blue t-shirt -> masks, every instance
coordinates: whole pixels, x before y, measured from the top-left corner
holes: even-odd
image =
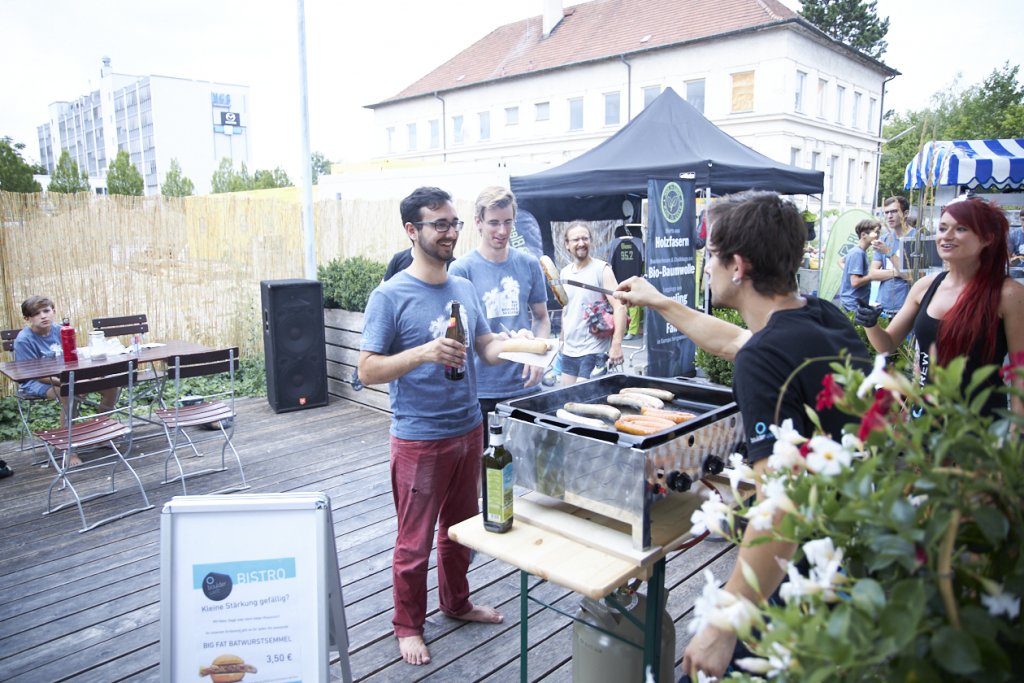
[[[879,293],[879,302],[883,310],[889,312],[896,312],[902,307],[910,288],[910,283],[901,277],[880,282]],[[873,252],[872,261],[880,263],[882,270],[896,268],[901,271],[905,270],[902,255],[902,247],[901,240],[894,231],[890,230],[880,239],[888,246],[890,251],[889,255],[884,255],[877,251]],[[916,235],[916,228],[910,228],[903,239],[913,239]]]
[[[502,333],[502,325],[509,330],[532,329],[531,304],[547,303],[546,280],[537,258],[513,248],[503,263],[491,263],[476,250],[458,259],[450,266],[449,273],[472,281],[490,332]],[[524,388],[523,365],[516,363],[501,363],[493,366],[476,357],[477,390],[479,398],[508,398],[538,391],[539,387]]]
[[[61,349],[60,330],[60,325],[53,324],[48,335],[39,335],[32,331],[30,327],[23,328],[16,337],[14,343],[14,352],[15,360],[32,360],[42,358],[54,358]],[[19,393],[23,395],[40,396],[45,396],[52,386],[34,379],[20,383]]]
[[[869,302],[871,285],[867,282],[858,287],[853,287],[850,275],[864,276],[870,271],[866,252],[857,244],[847,251],[840,292],[840,301],[844,309],[855,312],[858,306],[867,306]]]
[[[425,362],[389,384],[392,415],[391,435],[408,440],[437,440],[465,434],[482,421],[476,391],[474,338],[489,333],[472,284],[464,278],[449,276],[444,284],[426,284],[403,270],[376,288],[370,296],[365,313],[361,350],[391,356],[445,335],[451,311],[450,302],[455,299],[461,303],[461,315],[467,335],[467,364],[465,378],[459,382],[445,379],[443,364]]]

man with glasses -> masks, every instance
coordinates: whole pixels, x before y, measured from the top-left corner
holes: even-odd
[[[883,236],[872,243],[873,253],[869,279],[880,282],[878,299],[884,315],[892,317],[900,310],[910,289],[910,274],[903,271],[903,263],[902,242],[904,238],[913,238],[916,234],[916,228],[908,227],[907,220],[909,204],[906,198],[901,196],[892,196],[883,202],[883,213],[888,230]]]
[[[632,278],[619,285],[617,296],[628,303],[652,308],[705,351],[734,362],[733,391],[746,431],[747,459],[759,479],[764,473],[776,439],[768,425],[780,425],[789,418],[800,435],[811,437],[815,429],[806,407],[816,405],[824,376],[830,372],[829,362],[848,353],[867,365],[867,351],[849,319],[831,303],[798,293],[796,277],[808,231],[796,206],[771,192],[750,192],[717,199],[708,209],[709,234],[706,249],[705,271],[716,306],[737,309],[748,330],[695,310],[662,294],[643,278]],[[752,543],[769,533],[747,525],[740,556],[724,589],[758,603],[776,590],[785,575],[785,565],[796,546],[777,541]],[[737,641],[735,634],[709,625],[697,633],[684,650],[683,672],[692,676],[699,670],[708,676],[721,677],[732,659]],[[848,418],[831,407],[817,413],[823,430],[838,439]],[[744,564],[756,574],[758,587],[751,586],[743,575]],[[780,398],[780,389],[785,386],[787,392]],[[810,358],[823,359],[803,365]]]
[[[394,628],[402,658],[411,665],[429,664],[430,656],[424,638],[427,596],[427,574],[435,524],[438,528],[437,567],[440,611],[451,618],[498,624],[504,619],[495,609],[471,604],[467,576],[471,551],[448,538],[448,527],[477,515],[483,432],[476,390],[476,357],[497,364],[505,334],[492,335],[471,282],[461,277],[449,276],[446,269],[463,226],[448,193],[434,187],[420,187],[400,203],[403,227],[412,244],[413,258],[410,266],[376,288],[367,303],[358,372],[365,384],[389,383],[392,418],[390,436],[392,490],[398,523],[393,559]],[[468,344],[464,345],[445,336],[454,300],[459,302]],[[463,381],[451,381],[445,378],[445,367],[466,367]]]
[[[472,282],[490,330],[495,333],[507,330],[522,330],[524,335],[547,339],[550,334],[550,323],[547,308],[547,283],[537,258],[527,251],[512,248],[511,241],[514,232],[517,207],[514,195],[507,188],[492,186],[481,191],[476,200],[474,221],[480,236],[480,243],[477,249],[455,261],[449,268],[450,274],[464,277]],[[544,368],[514,363],[493,366],[476,357],[477,393],[484,421],[500,401],[538,391]]]
[[[606,363],[610,366],[620,365],[624,359],[621,344],[626,326],[626,308],[617,298],[564,283],[567,279],[614,291],[617,282],[609,263],[590,256],[591,234],[586,222],[578,221],[570,224],[565,235],[565,246],[573,260],[559,272],[569,301],[563,308],[561,332],[561,383],[566,386],[590,378],[593,371]],[[614,329],[611,337],[598,337],[591,334],[588,320],[584,313],[586,308],[603,299],[608,299],[613,309]]]

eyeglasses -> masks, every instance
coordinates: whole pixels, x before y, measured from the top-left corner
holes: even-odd
[[[504,228],[510,230],[514,227],[515,223],[514,219],[509,219],[504,221],[500,221],[495,219],[496,220],[490,220],[485,223],[492,229]]]
[[[464,221],[459,220],[453,221],[448,221],[441,219],[443,220],[431,221],[424,221],[414,222],[413,224],[421,227],[425,225],[430,225],[438,234],[446,234],[449,230],[454,229],[456,233],[460,232],[464,225]]]
[[[570,243],[581,243],[590,242],[591,238],[588,236],[582,236],[574,238],[566,240]]]

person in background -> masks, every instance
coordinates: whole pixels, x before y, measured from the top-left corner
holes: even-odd
[[[749,329],[744,329],[666,297],[645,280],[637,277],[620,284],[617,296],[627,303],[650,307],[707,352],[735,362],[733,391],[746,430],[747,456],[759,484],[776,439],[768,426],[791,419],[795,429],[806,438],[812,436],[816,426],[807,413],[807,406],[814,406],[825,375],[830,372],[830,358],[850,354],[868,369],[867,351],[849,319],[831,303],[798,293],[796,275],[802,261],[807,230],[798,207],[771,192],[750,192],[721,198],[709,207],[705,268],[715,305],[736,309]],[[793,556],[796,546],[779,541],[754,542],[770,534],[747,525],[744,543],[724,590],[757,602],[773,594],[785,576],[784,563]],[[709,625],[695,635],[684,651],[683,672],[692,676],[699,670],[708,676],[721,677],[734,656],[737,640],[734,634]],[[832,407],[818,414],[823,431],[839,440],[847,417]],[[743,563],[756,574],[759,586],[755,590],[743,575]],[[804,365],[808,358],[827,358]],[[788,387],[780,402],[781,387]]]
[[[606,363],[613,366],[622,364],[623,359],[621,344],[626,325],[626,308],[616,297],[569,285],[565,280],[574,280],[612,291],[618,286],[609,263],[590,257],[591,234],[586,222],[578,221],[570,224],[565,235],[565,245],[573,260],[561,270],[560,276],[569,301],[563,310],[561,334],[561,381],[563,385],[570,385],[590,378],[592,371]],[[583,309],[605,297],[613,307],[614,329],[611,337],[600,338],[592,335]]]
[[[888,229],[883,236],[872,243],[873,253],[871,267],[872,280],[880,281],[879,300],[884,315],[891,317],[897,313],[905,300],[910,288],[910,274],[903,271],[902,239],[916,236],[916,229],[909,227],[906,220],[909,204],[905,197],[895,196],[887,198],[883,204],[883,213]]]
[[[617,228],[617,236],[610,245],[610,264],[616,280],[620,282],[635,276],[642,276],[644,272],[644,247],[639,235],[631,232],[631,226],[626,225]],[[627,312],[628,324],[623,340],[632,340],[642,334],[642,315],[643,309],[639,307],[629,307]]]
[[[871,276],[867,250],[873,241],[877,239],[880,226],[879,220],[871,219],[864,219],[855,228],[855,233],[859,241],[846,252],[840,292],[840,303],[845,310],[855,312],[859,306],[865,306],[869,305]]]
[[[412,244],[413,263],[373,290],[366,307],[358,370],[364,384],[389,383],[392,414],[390,437],[392,490],[398,523],[392,566],[394,609],[393,625],[403,660],[415,666],[431,662],[424,636],[427,596],[427,575],[436,524],[438,531],[437,554],[438,593],[441,612],[450,617],[467,621],[499,623],[504,619],[496,609],[474,605],[469,599],[468,570],[471,550],[449,539],[448,527],[477,515],[483,431],[476,390],[475,356],[497,364],[505,335],[491,334],[471,282],[460,277],[448,275],[446,265],[451,258],[462,226],[449,194],[436,187],[421,187],[400,202],[403,227]],[[460,301],[467,341],[465,345],[445,336],[452,310],[451,301]],[[449,381],[445,376],[445,367],[466,367],[462,381]]]
[[[893,352],[912,330],[917,338],[917,363],[922,385],[927,383],[932,363],[943,367],[956,357],[965,356],[967,361],[963,377],[963,388],[968,387],[973,371],[984,365],[1000,363],[1008,353],[1024,352],[1024,286],[1007,276],[1007,241],[1008,221],[1001,209],[981,199],[969,198],[952,202],[943,210],[936,237],[937,252],[948,270],[919,279],[912,287],[904,305],[885,329],[877,325],[878,309],[868,307],[859,308],[856,319],[865,329],[872,346],[879,352]],[[983,416],[996,417],[996,410],[1007,406],[1007,395],[993,391],[980,411]],[[997,388],[1002,382],[999,373],[993,373],[981,388]],[[1010,404],[1015,413],[1024,414],[1021,400],[1014,396]]]
[[[1024,228],[1018,226],[1009,230],[1008,241],[1008,252],[1010,265],[1018,264],[1024,262]]]
[[[14,342],[14,353],[16,361],[55,357],[61,350],[60,327],[54,323],[56,314],[53,302],[49,297],[35,295],[27,298],[21,305],[22,314],[27,325],[17,336]],[[60,379],[57,375],[28,380],[19,385],[18,393],[31,397],[55,399],[61,404],[61,422],[66,423],[68,402],[67,397],[61,397],[59,391]],[[117,401],[119,389],[113,388],[100,392],[100,411],[105,412],[113,409]],[[75,452],[71,450],[68,461],[69,466],[81,465],[81,460]]]
[[[515,198],[510,190],[496,185],[484,189],[476,199],[474,221],[481,238],[478,248],[455,261],[449,268],[450,275],[464,277],[472,282],[491,332],[499,333],[505,330],[528,330],[535,338],[548,339],[551,329],[547,306],[547,282],[537,257],[525,251],[511,248],[510,237],[515,226],[517,208]],[[543,371],[543,367],[512,363],[489,365],[478,356],[476,360],[477,393],[484,422],[499,402],[538,391]]]

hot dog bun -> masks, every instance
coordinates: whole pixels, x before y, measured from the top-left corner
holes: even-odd
[[[212,683],[236,683],[242,680],[246,673],[257,673],[256,667],[246,663],[240,656],[225,654],[215,658],[210,666],[201,668],[199,672],[200,677],[210,676]]]
[[[542,269],[555,298],[561,306],[565,306],[568,302],[568,298],[564,289],[559,281],[560,273],[551,258],[546,255],[542,255],[539,259]]]
[[[550,348],[550,341],[543,339],[512,338],[503,342],[502,349],[503,352],[523,352],[544,355]]]

